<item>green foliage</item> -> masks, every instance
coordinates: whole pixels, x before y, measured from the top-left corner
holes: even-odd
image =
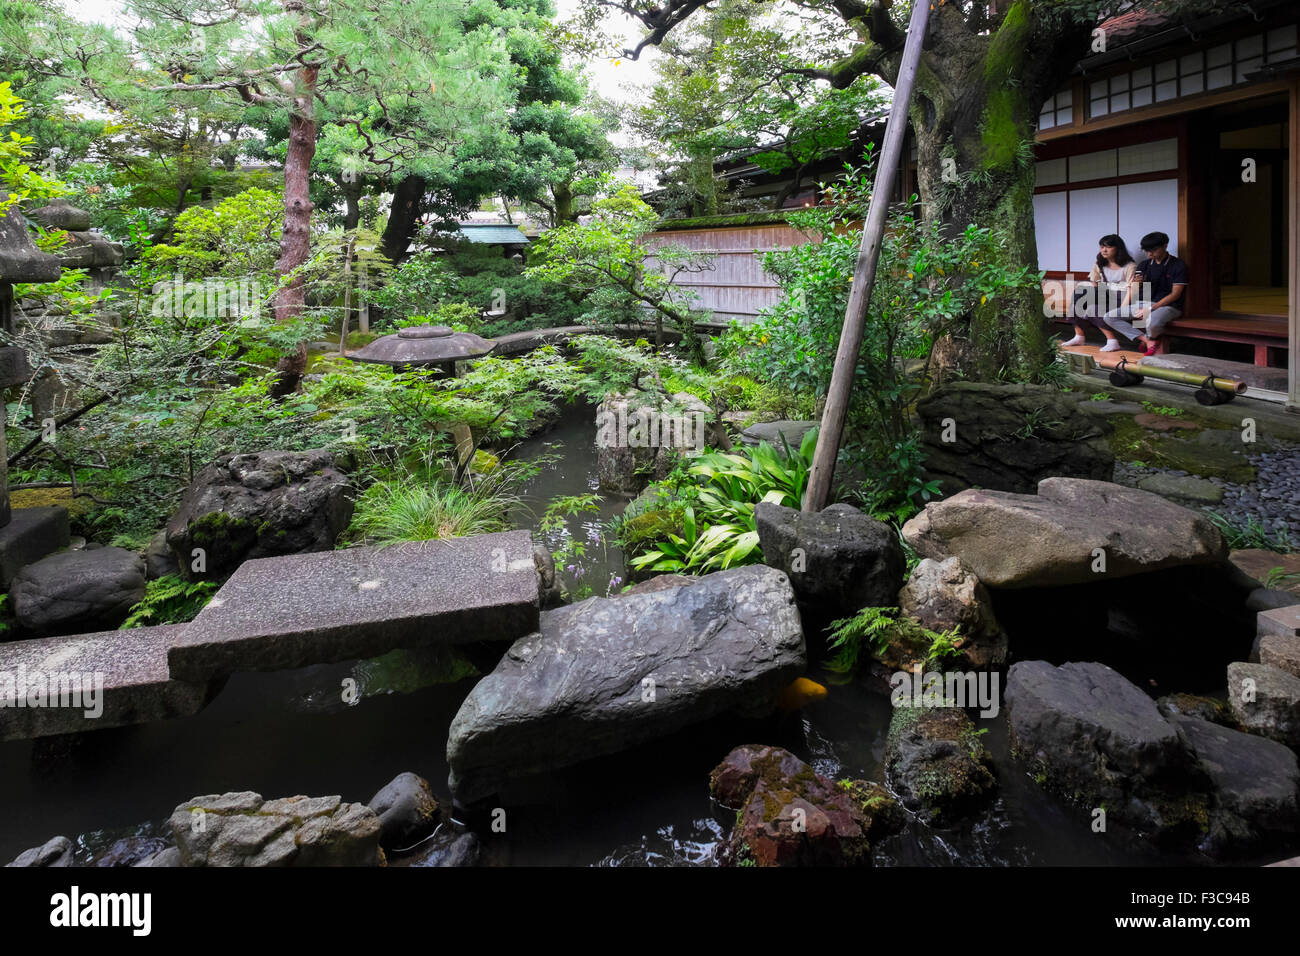
[[[640,571],[704,573],[761,561],[753,506],[760,501],[800,508],[816,443],[816,428],[805,435],[800,447],[783,456],[765,442],[749,452],[704,454],[696,458],[684,470],[697,484],[691,489],[690,504],[683,506],[681,534],[670,532],[628,562],[631,567]]]
[[[683,299],[683,291],[672,283],[682,274],[711,268],[712,257],[669,245],[655,247],[653,254],[643,241],[658,220],[657,214],[642,200],[633,184],[612,185],[609,194],[592,203],[592,213],[584,223],[568,223],[543,235],[535,245],[533,262],[524,275],[555,282],[587,294],[601,292],[606,296],[601,305],[627,316],[639,316],[635,309],[642,308],[654,322],[657,335],[662,337],[665,318],[681,333],[683,344],[698,365],[707,365],[694,326],[698,316]]]
[[[921,480],[921,453],[909,410],[928,385],[930,356],[936,340],[966,323],[974,310],[996,300],[998,296],[1037,281],[1028,269],[1003,266],[1005,241],[992,230],[971,225],[955,236],[945,234],[938,223],[925,224],[903,210],[891,216],[867,313],[849,412],[849,446],[876,477],[864,496],[872,509],[904,510],[933,496],[937,489]],[[821,240],[765,256],[765,266],[780,282],[784,297],[751,326],[732,326],[726,347],[730,365],[754,377],[802,394],[824,395],[829,385],[862,234],[837,227],[842,221],[863,218],[871,183],[867,171],[849,169],[843,182],[827,189],[830,205],[791,215],[792,225]]]
[[[833,621],[830,626],[827,648],[831,655],[824,666],[831,672],[847,679],[857,671],[865,656],[885,657],[892,646],[899,644],[924,649],[924,666],[939,666],[960,655],[959,630],[955,628],[942,632],[935,632],[900,614],[897,607],[865,607],[852,617]]]
[[[480,334],[491,336],[534,328],[561,326],[578,323],[587,309],[564,285],[526,274],[522,265],[501,256],[497,249],[469,245],[449,255],[440,255],[427,251],[418,252],[401,263],[388,277],[383,287],[370,294],[370,300],[383,311],[383,324],[398,326],[404,317],[431,313],[447,303],[464,303],[483,315],[502,310],[502,314],[489,317],[479,325]]]
[[[833,673],[847,676],[857,670],[863,652],[883,654],[889,642],[898,612],[898,608],[865,607],[852,617],[833,621],[830,626],[827,650],[832,654],[824,666]]]
[[[417,472],[375,483],[358,498],[354,517],[347,533],[352,540],[384,544],[456,537],[509,530],[508,513],[519,501],[512,491],[512,476],[505,475],[486,478],[467,488]]]
[[[584,494],[572,496],[563,496],[551,499],[539,524],[539,530],[544,532],[556,530],[564,526],[566,519],[573,515],[583,513],[598,513],[602,499],[598,494]]]
[[[167,624],[185,623],[193,620],[219,589],[218,583],[207,581],[188,582],[175,575],[167,575],[146,583],[144,598],[134,606],[119,629],[126,629]]]
[[[1185,414],[1185,410],[1181,408],[1170,406],[1161,406],[1149,401],[1143,401],[1142,405],[1145,410],[1150,413],[1170,417],[1181,417]]]
[[[24,101],[14,94],[9,82],[0,82],[0,186],[10,194],[7,198],[0,199],[0,216],[14,205],[37,206],[50,199],[67,193],[66,187],[56,179],[46,177],[25,162],[32,153],[33,138],[10,130],[5,134],[6,129],[25,117]]]
[[[180,271],[188,280],[214,276],[268,276],[273,272],[279,246],[283,215],[283,200],[276,192],[254,188],[225,199],[211,207],[195,206],[176,217],[172,242],[152,246],[146,253],[146,260],[163,272]]]
[[[1283,567],[1279,566],[1269,569],[1262,583],[1265,588],[1275,589],[1286,588],[1295,583],[1300,582],[1300,572],[1292,571],[1286,571]]]
[[[1243,520],[1212,510],[1207,509],[1205,513],[1221,532],[1229,549],[1234,550],[1260,549],[1282,553],[1287,553],[1297,550],[1285,525],[1277,529],[1271,529],[1253,516],[1249,516]]]

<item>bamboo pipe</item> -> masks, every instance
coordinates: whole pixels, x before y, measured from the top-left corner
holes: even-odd
[[[1125,359],[1102,361],[1099,356],[1094,360],[1098,366],[1109,370],[1126,372],[1135,375],[1192,386],[1208,385],[1216,390],[1235,395],[1245,393],[1248,384],[1241,380],[1225,378],[1181,370],[1165,368],[1143,364],[1134,364]]]

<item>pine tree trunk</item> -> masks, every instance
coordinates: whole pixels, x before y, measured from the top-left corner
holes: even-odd
[[[382,238],[382,252],[395,266],[405,259],[411,242],[415,236],[422,210],[427,183],[423,177],[411,175],[401,180],[395,189],[387,223]]]
[[[315,154],[317,129],[312,106],[318,72],[316,67],[305,67],[296,74],[295,107],[290,115],[288,144],[284,170],[284,218],[276,270],[281,277],[288,275],[306,262],[310,254],[310,226],[313,206],[309,194],[310,167]],[[306,341],[300,341],[295,351],[279,360],[270,392],[273,397],[281,398],[295,391],[306,369]],[[287,323],[300,315],[305,306],[305,281],[300,276],[278,288],[274,302],[274,314],[276,323]]]

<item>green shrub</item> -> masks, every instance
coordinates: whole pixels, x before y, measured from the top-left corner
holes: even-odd
[[[509,511],[518,501],[502,480],[488,479],[468,489],[443,480],[428,480],[416,474],[375,483],[360,496],[348,534],[351,539],[375,543],[390,543],[448,538],[510,530]]]
[[[806,434],[799,449],[783,456],[765,442],[752,450],[701,455],[690,462],[686,473],[700,483],[692,502],[684,507],[680,534],[669,532],[629,562],[630,566],[641,571],[701,573],[761,562],[753,505],[762,501],[800,508],[816,443],[816,428]]]

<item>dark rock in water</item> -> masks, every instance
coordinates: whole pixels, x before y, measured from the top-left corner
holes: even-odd
[[[266,801],[257,793],[242,792],[193,798],[177,807],[168,821],[183,866],[230,867],[298,866],[373,866],[385,863],[380,845],[381,824],[377,815],[368,806],[342,802],[338,796],[312,798],[305,795]]]
[[[97,853],[92,857],[90,865],[96,867],[119,867],[144,865],[146,861],[159,855],[167,849],[167,841],[160,837],[137,836],[118,839],[105,849]]]
[[[1052,477],[1039,483],[1037,495],[970,490],[931,504],[904,525],[903,536],[922,556],[938,559],[955,555],[986,587],[1019,588],[1095,583],[1102,574],[1109,580],[1173,567],[1222,564],[1228,554],[1222,535],[1208,517],[1146,492],[1106,482]]]
[[[901,613],[930,630],[940,632],[957,629],[960,635],[963,663],[971,670],[1002,666],[1006,659],[1007,639],[996,619],[989,594],[977,577],[964,567],[955,556],[940,561],[927,558],[920,561],[899,593],[897,602]]]
[[[1013,752],[1026,762],[1044,786],[1088,809],[1103,807],[1117,818],[1139,830],[1157,831],[1189,822],[1184,818],[1170,819],[1146,798],[1161,780],[1173,772],[1190,766],[1175,728],[1159,712],[1154,701],[1117,672],[1101,664],[1073,662],[1057,667],[1040,660],[1014,663],[1008,673],[1006,700]]]
[[[474,687],[451,724],[447,746],[451,789],[459,804],[467,805],[490,795],[513,778],[537,774],[625,749],[757,701],[770,701],[805,668],[806,657],[802,630],[790,583],[783,573],[761,566],[748,566],[698,577],[691,585],[614,598],[595,598],[541,614],[541,632],[517,640],[497,667]]]
[[[1214,698],[1184,693],[1176,693],[1160,697],[1156,702],[1159,713],[1166,718],[1172,718],[1176,716],[1191,717],[1225,726],[1233,726],[1235,721],[1226,701]]]
[[[1300,749],[1300,678],[1274,666],[1234,661],[1228,667],[1227,672],[1229,705],[1239,724],[1248,731],[1280,742],[1294,749]]]
[[[544,545],[536,544],[533,550],[534,563],[537,570],[539,581],[539,606],[543,609],[559,606],[564,602],[563,590],[556,578],[556,572],[553,555]]]
[[[146,568],[146,578],[151,581],[169,575],[178,575],[180,571],[176,557],[167,544],[166,531],[159,531],[150,541],[143,555]]]
[[[198,473],[175,515],[167,522],[167,543],[177,559],[181,575],[189,579],[218,579],[229,575],[246,559],[331,550],[339,534],[349,525],[354,507],[348,478],[335,468],[331,453],[318,449],[301,452],[273,451],[251,454],[222,456]],[[206,568],[202,573],[193,569],[193,550],[203,549]]]
[[[1156,694],[1192,689],[1199,691],[1221,687],[1226,663],[1247,657],[1256,632],[1256,615],[1245,609],[1246,591],[1239,587],[1229,564],[1175,567],[1122,578],[1096,573],[1092,582],[1059,587],[989,588],[996,617],[1006,632],[1016,660],[1044,659],[1056,664],[1085,658],[1114,668],[1140,683],[1150,680]]]
[[[814,607],[821,614],[837,617],[850,616],[866,606],[894,606],[902,581],[906,563],[894,530],[847,504],[835,504],[813,515],[772,503],[761,502],[755,506],[755,521],[765,563],[786,572],[800,601]]]
[[[26,868],[31,867],[67,867],[73,865],[73,844],[67,837],[57,836],[40,846],[26,850],[5,866]]]
[[[604,492],[636,496],[650,481],[666,477],[680,456],[703,450],[706,441],[705,430],[712,412],[700,399],[688,393],[676,393],[669,396],[651,392],[635,392],[627,395],[611,394],[597,407],[596,464],[599,489]]]
[[[980,810],[988,803],[996,788],[991,759],[973,723],[963,710],[955,707],[920,708],[901,706],[894,709],[888,736],[886,763],[890,782],[907,808],[919,813],[932,826],[947,827]]]
[[[1246,608],[1253,612],[1263,611],[1292,606],[1300,604],[1300,595],[1290,591],[1268,588],[1259,588],[1250,592],[1246,600]]]
[[[721,862],[731,865],[784,866],[869,866],[874,815],[879,812],[880,822],[874,826],[874,837],[883,838],[897,819],[897,805],[882,788],[878,793],[872,785],[858,780],[856,793],[818,773],[785,749],[748,744],[733,750],[710,774],[710,791],[715,800],[729,809],[738,808],[736,820]]]
[[[375,794],[367,804],[378,815],[381,827],[380,845],[387,850],[403,849],[412,845],[432,832],[439,822],[439,805],[427,781],[414,773],[404,771]]]
[[[91,631],[115,628],[125,619],[131,607],[143,599],[145,587],[145,562],[135,553],[114,546],[97,549],[56,553],[26,567],[15,576],[10,592],[15,617],[26,631],[41,635],[65,634],[81,630]]]
[[[1075,397],[1048,386],[956,382],[943,386],[917,403],[928,479],[937,480],[946,495],[974,487],[1030,494],[1044,477],[1059,476],[1108,481],[1113,474],[1114,456],[1106,438],[1113,428],[1102,418],[1084,411]]]
[[[155,854],[132,864],[136,867],[155,868],[180,867],[181,863],[179,850],[175,847],[168,847]]]
[[[481,840],[472,832],[461,831],[451,828],[446,828],[445,832],[441,831],[410,861],[402,864],[413,867],[467,867],[477,865],[482,852]]]
[[[1192,717],[1174,715],[1170,719],[1197,767],[1208,779],[1213,796],[1210,802],[1208,830],[1202,842],[1202,849],[1214,856],[1242,853],[1257,849],[1276,838],[1294,836],[1300,828],[1300,808],[1297,795],[1300,790],[1300,771],[1295,754],[1285,745]]]

